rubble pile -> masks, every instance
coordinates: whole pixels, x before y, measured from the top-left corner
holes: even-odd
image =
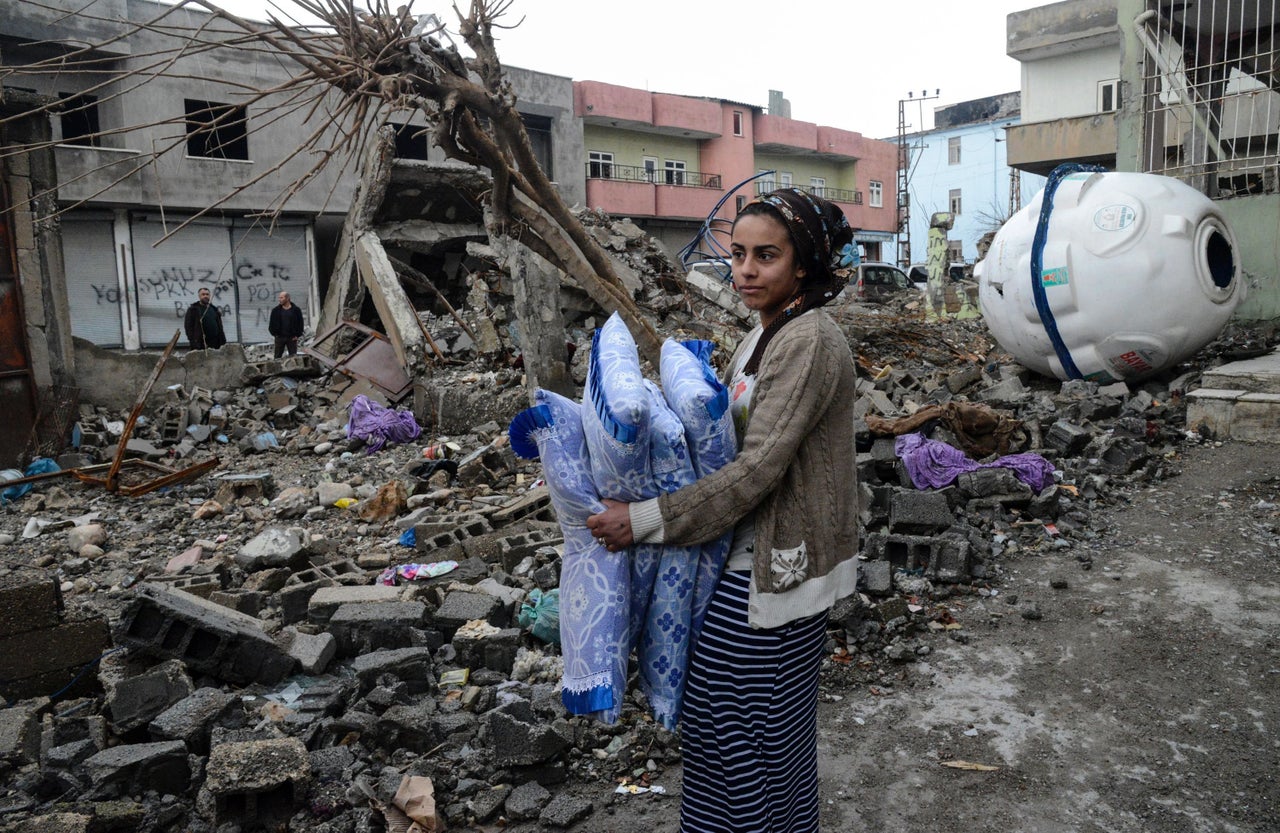
[[[412,818],[425,829],[571,827],[580,820],[660,786],[679,753],[678,737],[655,724],[637,688],[614,726],[568,715],[560,702],[558,650],[542,617],[553,616],[562,539],[536,464],[518,460],[506,445],[506,422],[528,402],[506,313],[507,278],[497,269],[473,271],[471,300],[458,314],[472,332],[496,334],[489,347],[440,324],[449,357],[434,379],[465,399],[470,429],[446,434],[433,425],[415,440],[381,447],[349,435],[347,414],[356,395],[395,407],[375,386],[304,357],[251,362],[239,390],[169,390],[129,437],[130,452],[159,462],[218,455],[222,464],[209,475],[128,498],[70,478],[49,479],[0,511],[0,830],[153,831],[309,830],[324,833],[389,829]],[[998,591],[1007,564],[1021,557],[1060,557],[1065,569],[1089,569],[1093,509],[1175,469],[1179,444],[1212,440],[1186,428],[1182,400],[1202,369],[1191,364],[1143,385],[1058,382],[1034,376],[1007,360],[978,321],[923,323],[909,302],[836,309],[859,360],[858,468],[863,496],[862,591],[832,610],[823,696],[861,690],[889,694],[937,639],[967,640],[966,628],[1013,612],[1033,620],[1034,606],[1011,607]],[[634,225],[595,219],[593,230],[643,278],[640,299],[662,334],[716,338],[727,347],[745,330],[737,308],[716,282],[685,284]],[[960,403],[992,416],[1003,431],[991,458],[1030,451],[1052,462],[1055,482],[1037,493],[1006,468],[983,468],[936,489],[915,488],[885,426],[937,412],[915,428],[954,446],[983,440],[944,416]],[[110,460],[126,416],[83,405],[73,448],[58,461],[64,469]],[[1269,344],[1272,333],[1231,329],[1197,359],[1203,363]],[[597,310],[573,298],[574,378],[581,382]]]

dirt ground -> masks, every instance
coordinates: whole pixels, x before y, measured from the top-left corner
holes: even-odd
[[[941,633],[924,637],[931,653],[873,684],[825,685],[819,711],[823,829],[832,833],[1019,831],[1026,833],[1273,833],[1280,830],[1280,511],[1280,446],[1230,443],[1182,448],[1172,463],[1182,473],[1128,495],[1128,503],[1098,510],[1088,524],[1098,535],[1088,543],[1042,555],[1025,554],[1004,558],[996,595],[949,599],[964,636],[959,641]],[[667,795],[610,796],[608,784],[592,795],[598,811],[572,828],[573,833],[650,833],[677,829],[679,767],[669,767],[658,780]],[[958,769],[948,764],[977,763],[993,770]]]

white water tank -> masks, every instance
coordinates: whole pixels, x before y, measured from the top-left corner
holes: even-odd
[[[1105,382],[1142,378],[1190,357],[1219,334],[1244,296],[1233,234],[1212,200],[1177,179],[1151,174],[1080,172],[1062,178],[1053,197],[1037,279],[1041,294],[1032,279],[1033,246],[1045,190],[1001,227],[986,256],[975,268],[982,314],[999,344],[1026,367],[1062,379],[1083,378]]]

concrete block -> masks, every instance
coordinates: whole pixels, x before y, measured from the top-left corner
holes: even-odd
[[[166,660],[139,674],[132,675],[108,685],[104,703],[114,731],[118,734],[124,734],[134,729],[147,724],[171,706],[193,694],[194,687],[184,665],[179,660]]]
[[[33,574],[12,573],[0,579],[0,639],[27,631],[53,627],[60,622],[61,600],[58,581],[52,576],[35,578]]]
[[[329,630],[337,638],[339,656],[348,657],[379,649],[412,647],[413,641],[410,630],[424,625],[426,606],[421,602],[411,601],[400,602],[354,603],[344,604],[335,611],[330,619]]]
[[[211,727],[228,712],[236,701],[236,696],[217,688],[207,687],[198,689],[159,714],[150,723],[148,729],[154,739],[180,741],[190,750],[198,754],[207,754]]]
[[[189,768],[187,751],[183,743],[178,741],[164,741],[152,743],[132,744],[111,747],[94,754],[84,762],[84,768],[99,795],[114,796],[145,792],[153,790],[163,795],[184,795],[191,785],[191,773]]]
[[[0,709],[0,763],[18,767],[35,762],[39,759],[41,735],[37,704],[24,703],[8,708]]]
[[[892,591],[892,565],[887,561],[867,561],[859,564],[859,572],[866,592],[873,595],[886,595]]]
[[[403,590],[399,587],[384,585],[362,585],[360,586],[332,586],[319,588],[311,595],[307,607],[307,620],[314,624],[323,626],[328,624],[334,612],[345,603],[366,603],[395,602],[403,599]]]
[[[565,829],[590,816],[594,811],[594,807],[590,799],[563,791],[558,793],[548,802],[539,815],[539,821],[545,827]]]
[[[1010,496],[1025,502],[1031,498],[1032,494],[1030,487],[1018,479],[1012,470],[1001,467],[966,472],[957,476],[955,483],[958,492],[969,499],[978,498],[990,498],[994,496]]]
[[[337,642],[332,633],[308,634],[300,632],[293,628],[285,628],[277,640],[298,663],[303,672],[309,674],[321,674],[336,654]]]
[[[514,500],[502,506],[490,515],[491,524],[496,528],[500,528],[512,522],[528,518],[535,518],[543,520],[555,520],[551,508],[548,488],[544,485],[527,492]]]
[[[381,675],[390,674],[402,680],[434,682],[432,651],[424,647],[409,647],[411,648],[380,650],[358,656],[351,664],[352,670],[363,683],[371,684]]]
[[[910,534],[934,534],[947,530],[954,522],[954,517],[944,495],[937,492],[907,491],[897,491],[890,497],[890,520],[889,527],[892,532]]]
[[[1059,419],[1051,427],[1045,438],[1046,445],[1058,451],[1062,456],[1070,457],[1079,456],[1085,449],[1092,438],[1093,434],[1089,429]]]
[[[268,740],[226,743],[215,746],[210,753],[206,767],[204,787],[214,798],[215,824],[240,823],[249,818],[255,827],[269,829],[285,824],[302,803],[311,779],[310,761],[305,745],[295,737]]]
[[[281,650],[261,628],[257,620],[192,596],[148,583],[138,587],[134,601],[125,609],[115,632],[116,644],[127,645],[146,655],[181,660],[194,672],[209,675],[226,682],[246,684],[255,682],[269,684],[282,680],[294,671],[297,662]]]
[[[517,821],[533,820],[538,818],[544,807],[551,801],[551,793],[544,787],[534,781],[530,781],[514,788],[506,799],[505,806],[505,815],[512,820]]]
[[[460,591],[455,590],[447,594],[443,602],[432,617],[434,624],[452,631],[469,621],[480,620],[493,624],[497,624],[498,613],[503,607],[501,600],[484,593]]]
[[[506,537],[498,541],[498,551],[504,569],[509,573],[526,557],[532,555],[540,548],[546,546],[556,546],[563,543],[563,535],[557,531],[549,529],[534,529],[526,532]]]
[[[214,478],[216,488],[214,499],[226,507],[240,498],[246,498],[259,503],[263,498],[269,498],[275,491],[273,477],[269,471],[229,473],[219,475]]]
[[[275,527],[268,527],[244,545],[234,557],[236,564],[247,572],[251,572],[271,567],[300,566],[300,562],[304,557],[304,542],[300,530]]]
[[[463,629],[456,633],[451,643],[457,653],[457,662],[461,665],[474,669],[482,667],[507,675],[511,673],[517,653],[522,643],[523,631],[518,628],[509,628],[472,636]]]
[[[557,725],[524,720],[512,714],[505,707],[491,710],[488,714],[488,725],[491,747],[496,765],[501,766],[538,764],[553,759],[567,750],[571,744],[571,739],[557,731]]]
[[[88,663],[94,661],[110,648],[110,636],[106,620],[100,617],[59,623],[51,627],[27,631],[0,638],[0,696],[12,701],[51,694],[80,677],[74,688],[67,693],[72,696],[81,696],[96,689],[98,680],[91,674],[79,675],[80,670]]]

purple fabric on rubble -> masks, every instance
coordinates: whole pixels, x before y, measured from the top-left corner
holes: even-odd
[[[349,421],[347,427],[347,437],[364,439],[368,445],[367,453],[372,454],[382,449],[388,441],[403,443],[417,438],[422,430],[410,411],[390,410],[372,401],[363,395],[357,395],[351,401]]]
[[[1053,465],[1045,458],[1035,453],[1023,453],[1005,456],[990,463],[977,463],[959,449],[942,442],[928,439],[918,432],[898,436],[895,443],[895,453],[903,462],[914,485],[918,488],[939,488],[949,485],[958,475],[978,469],[1000,467],[1011,469],[1017,478],[1038,494],[1053,483]]]

